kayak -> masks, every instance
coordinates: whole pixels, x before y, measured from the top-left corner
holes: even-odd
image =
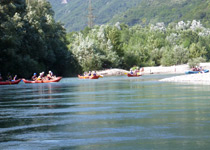
[[[210,71],[206,69],[202,71],[186,71],[185,74],[193,74],[204,73],[208,73]]]
[[[63,78],[61,77],[56,77],[56,78],[49,80],[38,80],[34,81],[23,79],[22,79],[24,83],[45,83],[58,82]]]
[[[98,79],[100,76],[99,75],[95,76],[82,76],[78,75],[78,78],[81,79]]]
[[[0,85],[6,85],[17,84],[22,80],[20,79],[13,81],[0,81]]]
[[[138,77],[143,75],[140,74],[134,74],[136,75],[128,73],[127,76],[130,77]]]
[[[81,79],[89,79],[89,76],[82,76],[78,75],[78,78]]]
[[[90,76],[89,79],[97,79],[101,76],[98,75],[96,76]]]

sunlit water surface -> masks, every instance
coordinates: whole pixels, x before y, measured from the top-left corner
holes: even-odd
[[[129,78],[125,76],[111,77],[106,77],[95,80],[83,80],[75,78],[63,78],[59,83],[36,84],[25,84],[21,82],[17,85],[0,86],[0,150],[43,150],[41,149],[57,150],[139,150],[209,150],[210,146],[210,85],[204,85],[172,83],[159,82],[158,80],[172,75],[146,75],[138,78]]]

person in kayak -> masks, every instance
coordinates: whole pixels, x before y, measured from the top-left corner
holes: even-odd
[[[0,81],[3,81],[3,79],[1,75],[1,72],[0,74]]]
[[[12,79],[12,77],[10,73],[8,73],[7,77],[8,81],[11,81]]]
[[[36,80],[43,80],[44,78],[44,72],[41,72]]]
[[[14,76],[12,81],[15,81],[17,79],[17,75]]]
[[[133,75],[133,72],[131,68],[130,70],[130,74]]]
[[[89,76],[93,75],[91,73],[91,71],[89,71],[88,76]]]
[[[56,76],[53,76],[53,72],[52,71],[48,71],[50,72],[47,74],[47,79],[50,80],[54,78]]]
[[[37,79],[37,75],[38,74],[34,73],[31,79],[34,81]]]
[[[93,76],[96,76],[97,74],[95,70],[93,73]]]

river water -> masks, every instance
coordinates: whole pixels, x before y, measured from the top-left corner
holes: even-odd
[[[146,75],[138,78],[129,78],[125,76],[111,77],[106,77],[95,80],[86,80],[75,78],[65,78],[57,83],[35,84],[25,84],[21,82],[17,85],[0,86],[0,150],[40,150],[44,149],[55,150],[151,150],[209,150],[210,146],[210,85],[203,85],[172,83],[159,82],[158,80],[172,75]]]

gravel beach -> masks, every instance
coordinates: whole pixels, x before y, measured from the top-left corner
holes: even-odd
[[[159,81],[170,82],[182,82],[195,83],[199,83],[210,84],[210,73],[200,73],[196,74],[193,74],[181,75],[168,78],[162,79]],[[210,63],[201,63],[200,66],[201,66],[205,69],[206,69],[210,70]],[[183,74],[186,70],[182,72]],[[189,71],[189,68],[188,69]]]
[[[174,66],[164,67],[160,66],[150,67],[144,67],[144,71],[141,73],[145,75],[146,74],[177,74],[175,73],[179,74],[183,73],[188,70],[189,70],[189,69],[188,65],[177,65],[179,66]],[[96,72],[99,74],[106,76],[110,76],[125,75],[125,73],[129,73],[129,71],[127,70],[115,68],[111,69],[109,69],[98,71]]]
[[[202,82],[203,83],[209,83],[210,85],[210,73],[195,74],[185,75],[181,75],[179,74],[183,74],[187,71],[191,69],[189,67],[186,63],[185,65],[181,65],[165,67],[160,66],[156,67],[144,67],[144,72],[142,72],[143,75],[150,74],[174,74],[174,77],[166,78],[159,81],[170,82],[185,82],[198,83]],[[108,70],[97,71],[97,73],[106,76],[111,76],[124,75],[130,71],[126,70],[114,68],[115,69],[106,69]],[[209,69],[210,71],[210,63],[202,63],[199,65],[205,69]],[[177,77],[176,75],[177,73]]]
[[[172,82],[184,82],[199,83],[210,83],[210,73],[198,73],[200,74],[196,74],[184,75],[176,76],[168,78],[162,79],[159,81]]]

